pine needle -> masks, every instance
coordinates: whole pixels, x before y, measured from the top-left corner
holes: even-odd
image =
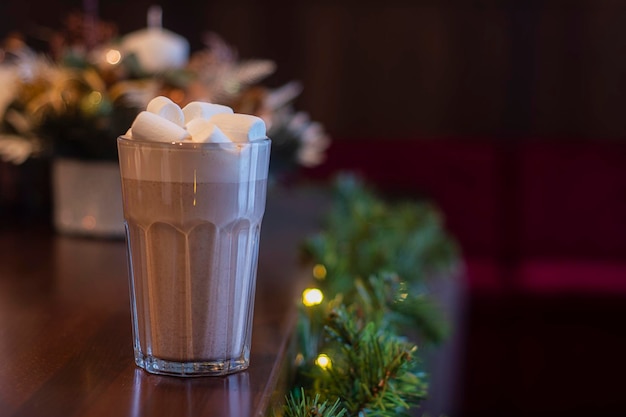
[[[331,404],[327,401],[320,402],[320,395],[317,394],[312,398],[306,395],[304,388],[300,388],[300,391],[292,392],[286,397],[286,402],[283,408],[283,417],[341,417],[346,415],[347,411],[341,407],[339,398],[337,399]]]

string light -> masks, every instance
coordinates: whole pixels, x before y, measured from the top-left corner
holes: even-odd
[[[92,115],[98,112],[103,100],[103,94],[97,91],[93,91],[87,95],[82,99],[80,104],[81,106],[81,110],[86,114]]]
[[[308,307],[320,304],[323,299],[323,293],[319,289],[315,288],[310,288],[303,291],[302,296],[302,301],[304,305]]]
[[[88,96],[87,98],[89,102],[89,104],[93,106],[97,106],[101,103],[103,98],[102,93],[101,93],[97,91],[92,91]]]
[[[105,58],[106,62],[110,64],[111,65],[115,65],[119,63],[120,63],[122,56],[120,51],[115,49],[111,49],[106,52]]]
[[[298,353],[295,358],[294,361],[295,365],[298,366],[300,366],[303,362],[304,364],[304,357],[302,353]]]
[[[324,265],[320,264],[316,264],[313,268],[312,272],[314,277],[315,278],[319,280],[323,280],[326,278],[327,272],[326,268]]]
[[[321,354],[319,355],[318,355],[315,361],[316,365],[323,369],[327,369],[331,367],[332,366],[332,362],[329,356],[325,354]]]
[[[407,283],[403,281],[399,284],[398,290],[399,292],[397,301],[401,302],[406,300],[408,296],[408,290]]]

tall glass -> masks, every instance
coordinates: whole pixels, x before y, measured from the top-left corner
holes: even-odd
[[[135,361],[138,366],[152,373],[183,376],[222,375],[246,369],[249,362],[260,227],[265,208],[267,179],[270,151],[270,139],[245,143],[164,143],[131,139],[121,136],[118,143],[128,255]]]

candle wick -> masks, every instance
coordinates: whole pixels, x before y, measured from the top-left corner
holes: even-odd
[[[158,29],[162,28],[162,9],[160,6],[154,5],[148,9],[147,18],[147,23],[149,28],[158,28]]]

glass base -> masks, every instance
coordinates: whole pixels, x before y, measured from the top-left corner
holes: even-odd
[[[136,365],[150,373],[164,375],[183,377],[220,376],[242,371],[248,368],[250,361],[244,358],[190,362],[178,362],[160,359],[149,355],[145,355],[136,351],[135,354],[135,361]]]

